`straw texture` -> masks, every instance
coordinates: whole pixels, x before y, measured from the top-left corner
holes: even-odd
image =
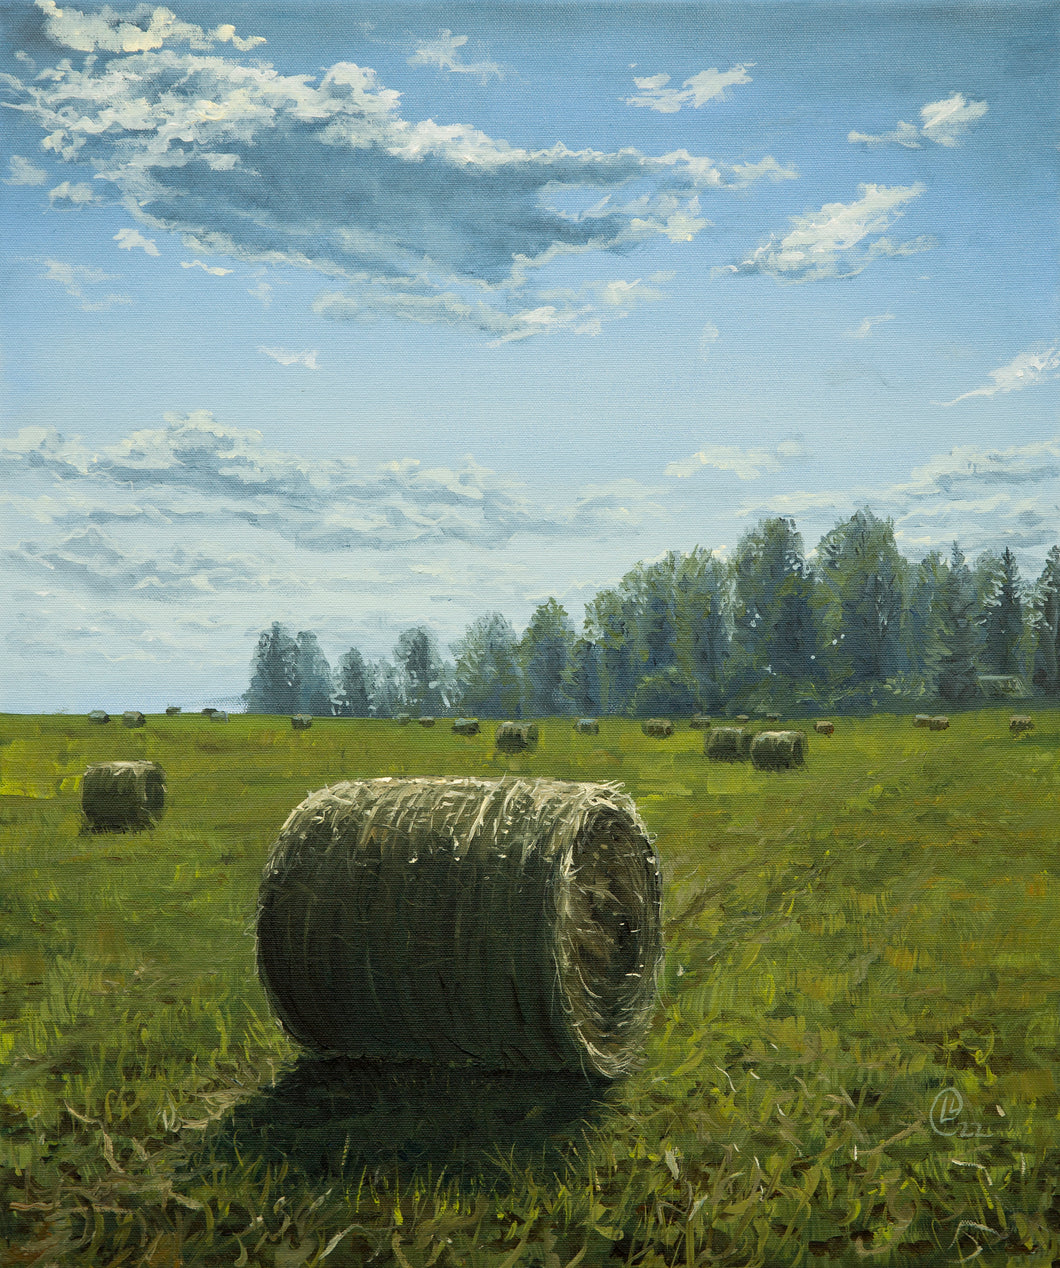
[[[540,1071],[574,1069],[613,1079],[633,1069],[652,1010],[662,949],[658,860],[632,801],[614,786],[511,778],[498,780],[419,778],[346,782],[314,793],[291,813],[273,848],[261,883],[257,924],[257,968],[274,1010],[291,1037],[315,1050]]]
[[[90,765],[83,776],[80,802],[88,825],[94,831],[124,831],[152,827],[164,812],[166,790],[164,773],[161,767],[151,761],[110,761]]]

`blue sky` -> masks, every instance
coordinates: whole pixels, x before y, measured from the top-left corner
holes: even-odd
[[[424,620],[446,645],[483,611],[500,609],[520,628],[536,604],[555,594],[579,623],[585,601],[639,560],[700,545],[724,553],[765,514],[793,515],[808,546],[861,505],[893,518],[900,547],[912,559],[958,540],[969,555],[1011,545],[1029,579],[1060,534],[1060,335],[1057,320],[1057,5],[852,3],[522,4],[193,3],[131,8],[5,0],[0,5],[0,213],[5,237],[0,504],[5,589],[0,708],[41,710],[209,703],[244,689],[256,633],[272,619],[315,631],[333,661],[351,645],[381,656],[405,626]]]

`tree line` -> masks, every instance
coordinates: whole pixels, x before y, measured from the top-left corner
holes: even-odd
[[[1060,694],[1060,546],[1052,546],[1040,577],[1025,582],[1012,551],[986,552],[970,564],[956,542],[947,555],[934,550],[916,564],[904,559],[895,542],[893,524],[864,509],[829,531],[809,558],[793,518],[769,517],[743,535],[727,560],[702,547],[634,566],[616,586],[602,590],[587,604],[581,631],[554,597],[539,606],[520,635],[501,612],[486,613],[471,623],[445,656],[429,626],[419,625],[402,632],[391,656],[369,661],[352,646],[332,668],[312,631],[292,633],[277,621],[259,636],[244,702],[249,712],[375,717],[454,713],[490,718],[617,714],[640,716],[719,710],[802,712],[906,706],[923,699],[958,707],[989,695]]]

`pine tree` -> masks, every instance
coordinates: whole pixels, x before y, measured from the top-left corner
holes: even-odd
[[[1021,590],[1018,566],[1012,553],[1007,547],[1000,557],[987,556],[979,562],[983,585],[981,623],[983,634],[981,660],[985,672],[1001,675],[1018,675],[1021,671],[1021,645],[1024,633]]]
[[[1035,594],[1035,617],[1034,621],[1036,641],[1034,660],[1033,682],[1036,687],[1049,694],[1060,693],[1060,547],[1054,545],[1049,551],[1043,572],[1037,583]]]
[[[522,694],[522,673],[518,658],[518,639],[512,626],[500,612],[493,612],[478,618],[468,626],[464,636],[453,645],[452,650],[456,658],[456,695],[461,711],[471,716],[490,718],[514,718],[518,716]]]
[[[937,646],[937,690],[940,697],[953,704],[964,704],[974,699],[979,690],[975,655],[978,649],[977,606],[974,581],[959,546],[954,542],[949,566],[936,595],[934,609]]]
[[[296,637],[297,646],[298,702],[297,712],[314,716],[331,716],[333,712],[332,701],[333,684],[331,668],[314,633],[301,630]]]
[[[573,625],[566,611],[553,597],[535,610],[519,644],[519,652],[524,684],[524,717],[544,717],[571,713],[571,702],[564,690],[564,678],[575,641]]]
[[[444,691],[445,671],[434,634],[423,625],[404,631],[400,636],[394,652],[395,659],[405,679],[408,705],[413,712],[432,715],[445,710],[448,704]]]
[[[298,644],[283,625],[274,621],[270,628],[260,634],[252,665],[251,684],[243,697],[248,713],[289,714],[299,711]]]
[[[369,717],[372,711],[371,705],[373,681],[373,675],[369,666],[358,649],[352,648],[342,656],[339,664],[336,705],[340,716],[351,717]]]

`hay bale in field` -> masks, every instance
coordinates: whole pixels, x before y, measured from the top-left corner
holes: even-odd
[[[474,718],[457,718],[453,723],[451,728],[454,733],[467,736],[471,736],[478,735],[480,731],[480,725],[478,720]]]
[[[674,728],[672,723],[669,719],[655,718],[649,718],[642,723],[642,731],[647,736],[658,738],[665,738],[674,734]]]
[[[201,711],[201,715],[207,717],[212,717],[218,710],[213,707],[204,707]]]
[[[411,715],[407,713],[398,713],[394,719],[396,723],[403,726],[408,725],[411,721]]]
[[[914,727],[922,727],[926,728],[930,727],[931,721],[931,715],[918,714],[914,716],[913,723]]]
[[[805,762],[807,739],[805,732],[794,730],[787,731],[763,731],[754,736],[750,749],[750,755],[753,766],[760,770],[781,770],[802,766]]]
[[[714,761],[741,761],[749,759],[753,734],[741,728],[729,727],[718,727],[709,731],[705,738],[704,752],[707,758]]]
[[[773,723],[781,721],[781,715],[778,713],[766,713],[766,721]]]
[[[428,728],[434,727],[435,723],[435,718],[432,716],[423,715],[417,719],[418,723],[421,727]]]
[[[100,725],[109,723],[111,716],[102,710],[92,710],[87,714],[87,719],[90,723]]]
[[[161,767],[151,761],[109,761],[90,765],[84,773],[81,791],[81,806],[88,826],[94,831],[126,831],[152,827],[161,818],[164,811],[166,790],[164,773]]]
[[[632,799],[612,786],[547,780],[501,779],[384,778],[338,784],[316,792],[291,813],[272,848],[259,890],[256,965],[272,1007],[290,1037],[315,1050],[538,1071],[578,1069],[611,1079],[632,1069],[651,1014],[662,953],[660,878],[656,855]]]
[[[690,729],[697,730],[709,730],[711,727],[711,720],[708,716],[698,713],[692,715],[690,722]]]
[[[932,716],[929,720],[929,729],[934,730],[943,730],[948,728],[950,724],[950,720],[948,716]]]
[[[1010,718],[1009,727],[1010,731],[1015,734],[1019,734],[1033,729],[1035,724],[1030,716],[1024,715],[1014,715]]]
[[[834,722],[823,720],[814,721],[814,733],[824,735],[832,735],[834,732]]]
[[[751,721],[750,716],[746,714],[740,714],[736,716],[735,721],[745,724]]]
[[[312,715],[300,714],[298,715],[292,715],[290,720],[292,729],[297,730],[308,730],[312,725],[313,720]]]
[[[502,752],[513,753],[519,752],[536,747],[538,740],[538,728],[536,723],[524,723],[509,721],[504,721],[495,730],[495,747]]]
[[[598,735],[600,730],[598,720],[594,718],[578,718],[574,724],[574,730],[580,734]]]
[[[144,726],[146,722],[145,715],[137,710],[126,710],[122,716],[122,726],[129,728],[135,728]]]
[[[209,715],[209,720],[213,722],[226,723],[230,720],[227,711],[217,709],[213,709]]]
[[[181,714],[182,710],[180,706],[167,706],[165,710],[166,716],[176,716]]]

